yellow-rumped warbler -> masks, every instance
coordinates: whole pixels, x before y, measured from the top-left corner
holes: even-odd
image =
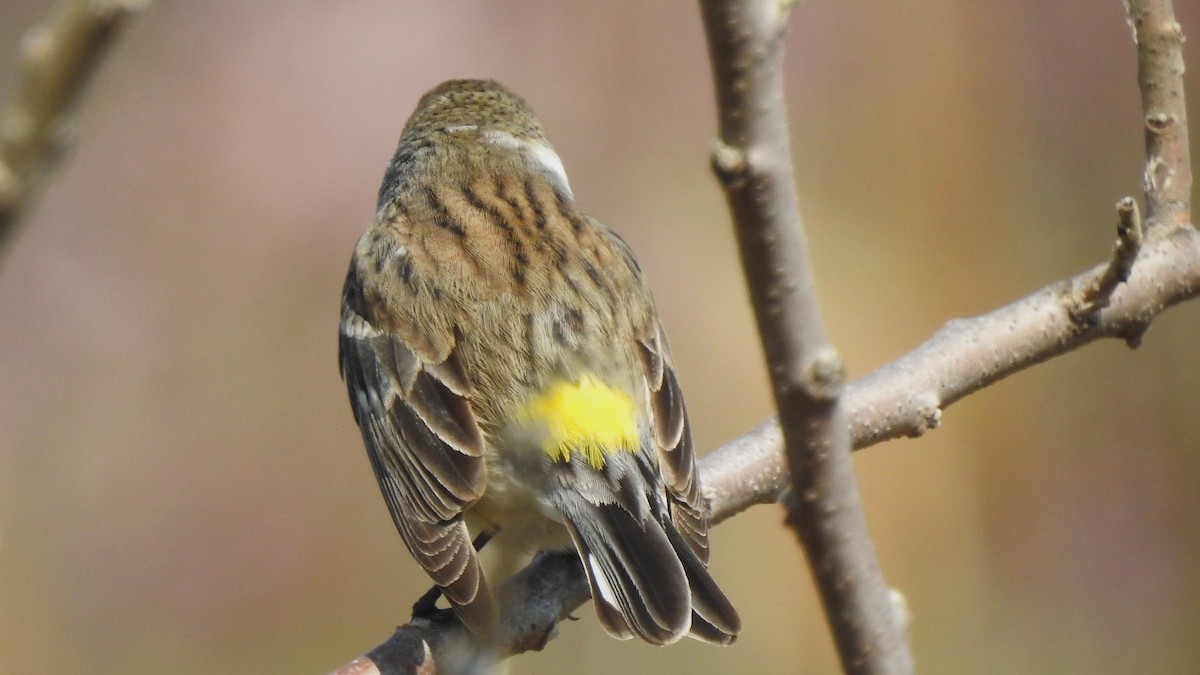
[[[561,163],[527,103],[493,81],[449,81],[426,93],[408,121],[383,179],[373,224],[357,243],[343,292],[339,360],[354,412],[388,508],[409,550],[471,629],[486,634],[495,619],[495,607],[467,527],[497,535],[495,542],[528,551],[576,549],[584,565],[601,624],[612,636],[668,645],[685,635],[720,644],[732,644],[741,628],[737,612],[707,571],[708,538],[687,418],[665,337],[640,268],[625,242],[577,206]]]

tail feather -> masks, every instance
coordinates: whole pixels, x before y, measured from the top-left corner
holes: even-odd
[[[593,505],[583,504],[587,514],[567,514],[568,528],[585,567],[600,621],[612,636],[623,640],[635,635],[653,644],[671,644],[686,634],[690,628],[691,610],[686,575],[668,537],[655,521],[638,522],[629,512],[614,504]]]
[[[662,522],[652,517],[639,519],[617,504],[574,503],[579,509],[565,509],[568,530],[583,562],[600,622],[611,636],[622,640],[637,636],[651,644],[668,645],[686,635],[710,643],[728,645],[734,641],[741,629],[741,622],[735,609],[708,572],[704,564],[669,521]]]
[[[728,645],[735,641],[742,628],[740,617],[732,604],[708,571],[705,565],[686,542],[682,535],[671,527],[666,527],[665,531],[684,568],[690,590],[692,614],[690,637],[715,644]]]

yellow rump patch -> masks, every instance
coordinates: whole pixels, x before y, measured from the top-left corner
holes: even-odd
[[[592,375],[585,375],[577,382],[560,382],[549,387],[544,393],[530,401],[521,412],[524,421],[543,426],[546,431],[543,449],[554,461],[569,462],[573,450],[581,453],[593,467],[598,469],[604,466],[607,454],[620,451],[633,452],[640,446],[634,402],[625,392],[609,386]]]

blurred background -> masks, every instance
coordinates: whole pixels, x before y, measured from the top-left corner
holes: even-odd
[[[156,2],[118,45],[85,102],[79,145],[0,262],[0,672],[179,673],[322,673],[338,666],[388,637],[429,582],[404,551],[377,490],[335,366],[339,292],[352,246],[372,216],[378,182],[407,114],[423,92],[446,77],[493,76],[525,96],[540,114],[584,207],[625,235],[647,268],[675,353],[700,449],[714,448],[770,415],[770,399],[721,194],[707,167],[716,128],[709,68],[695,3],[595,2],[225,2]],[[799,187],[826,322],[855,378],[908,351],[952,318],[981,314],[1106,259],[1114,239],[1114,201],[1141,194],[1142,136],[1133,45],[1121,3],[970,2],[838,3],[809,0],[792,14],[786,74]],[[1200,671],[1200,369],[1196,351],[1200,306],[1192,303],[1162,315],[1137,351],[1107,340],[1006,380],[948,409],[942,428],[922,439],[887,443],[856,455],[867,512],[887,577],[908,598],[916,663],[924,673],[1175,673]],[[606,638],[586,605],[545,651],[514,660],[514,673],[708,672],[836,672],[837,662],[802,555],[776,507],[766,505],[727,522],[714,532],[714,573],[743,614],[745,634],[731,650],[686,641],[665,650]],[[0,0],[0,93],[13,91],[17,39],[51,6],[48,1]],[[1179,2],[1184,33],[1200,36],[1200,4]],[[1195,43],[1188,43],[1193,120],[1200,93]]]

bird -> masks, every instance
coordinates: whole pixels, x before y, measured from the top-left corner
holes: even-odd
[[[356,244],[343,290],[339,342],[340,372],[375,475],[401,538],[463,623],[477,635],[494,630],[499,612],[471,533],[512,551],[576,551],[583,566],[600,625],[613,637],[667,646],[685,636],[720,645],[732,644],[742,629],[738,612],[710,574],[708,526],[687,415],[668,344],[642,269],[626,241],[578,206],[561,161],[526,101],[493,80],[449,80],[426,92],[407,121],[384,175],[373,220]]]

